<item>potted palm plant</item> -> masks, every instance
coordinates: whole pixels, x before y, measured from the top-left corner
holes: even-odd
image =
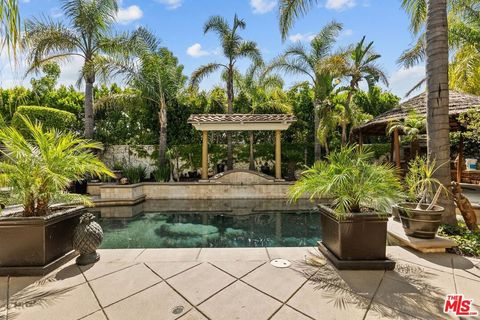
[[[434,178],[435,171],[440,167],[436,165],[435,160],[431,160],[425,157],[416,157],[414,160],[410,161],[408,171],[405,180],[408,190],[408,202],[398,204],[398,212],[406,235],[419,238],[428,239],[434,239],[441,223],[444,208],[436,204],[442,193],[448,194],[448,191],[438,179]]]
[[[394,262],[386,259],[386,244],[388,213],[392,205],[404,196],[397,173],[393,166],[389,164],[376,164],[372,162],[374,153],[365,148],[353,145],[344,147],[339,151],[331,152],[326,161],[316,162],[314,166],[305,171],[292,188],[290,193],[291,199],[295,200],[308,193],[312,199],[331,199],[330,205],[318,204],[321,216],[322,230],[322,240],[319,244],[319,248],[333,263],[338,269],[390,269],[394,268]]]
[[[0,130],[0,142],[3,146],[0,161],[0,186],[6,189],[7,193],[2,202],[9,204],[21,204],[18,210],[12,208],[0,213],[0,274],[43,274],[56,267],[72,254],[72,235],[81,215],[85,212],[84,205],[90,205],[91,201],[84,195],[72,194],[65,191],[71,182],[82,179],[86,173],[93,176],[114,175],[91,151],[101,148],[101,144],[78,138],[72,133],[62,133],[53,129],[45,130],[40,123],[34,123],[22,116],[23,121],[28,130],[24,135],[14,127],[3,126]]]

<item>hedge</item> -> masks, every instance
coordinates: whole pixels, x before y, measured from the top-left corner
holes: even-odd
[[[64,131],[69,130],[74,130],[77,125],[77,121],[76,116],[72,113],[65,111],[47,107],[37,106],[19,106],[13,116],[11,123],[12,125],[20,130],[25,130],[25,125],[23,121],[19,115],[22,115],[28,118],[33,122],[37,121],[42,123],[45,129],[55,129]]]

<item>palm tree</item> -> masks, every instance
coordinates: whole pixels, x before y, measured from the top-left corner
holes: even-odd
[[[350,57],[347,68],[346,73],[347,78],[349,78],[349,85],[347,89],[348,93],[345,107],[349,113],[354,94],[359,90],[359,85],[364,79],[367,83],[370,90],[380,81],[388,86],[388,80],[383,70],[375,62],[382,56],[374,52],[373,47],[373,41],[365,45],[365,37],[363,37],[361,41],[357,43],[353,50],[351,50]],[[348,133],[347,132],[347,118],[346,118],[341,122],[342,132],[342,145],[346,145]]]
[[[286,103],[287,97],[281,94],[284,83],[283,79],[279,75],[271,73],[271,70],[264,70],[266,65],[261,61],[255,61],[247,70],[244,76],[238,72],[235,73],[234,82],[240,94],[244,94],[249,101],[249,108],[244,112],[255,114],[267,114],[271,113],[275,114],[292,113],[292,106]],[[254,153],[254,132],[250,130],[249,135],[250,150],[249,155],[249,170],[255,170]]]
[[[402,5],[410,16],[411,20],[411,29],[415,34],[425,29],[423,46],[419,44],[419,57],[410,61],[420,61],[424,56],[426,59],[427,108],[427,145],[429,158],[442,165],[435,172],[435,177],[446,187],[450,186],[451,180],[450,166],[449,113],[449,35],[447,5],[447,0],[403,0]],[[446,208],[443,220],[447,223],[456,224],[456,219],[453,201],[444,197],[440,203]],[[463,1],[449,0],[450,4],[458,4]]]
[[[327,121],[329,107],[327,101],[340,81],[334,81],[346,71],[346,58],[345,53],[332,54],[332,48],[339,34],[342,29],[342,25],[336,22],[331,22],[324,27],[314,38],[310,43],[309,48],[300,43],[291,45],[284,54],[274,60],[270,65],[268,69],[278,69],[287,73],[307,76],[315,94],[314,110],[315,146],[315,159],[320,161],[321,155],[321,143],[328,149],[328,147],[326,139],[320,139],[318,133],[321,126],[321,121]]]
[[[19,42],[20,34],[20,17],[17,0],[0,0],[0,49],[6,46],[9,53],[11,49],[16,58],[16,50],[18,46]]]
[[[85,121],[85,137],[91,139],[94,131],[93,94],[93,88],[96,76],[96,61],[101,53],[109,48],[112,44],[108,37],[108,32],[115,19],[118,9],[117,0],[62,0],[62,9],[67,22],[69,20],[69,25],[46,18],[29,20],[26,23],[26,30],[25,39],[30,49],[29,61],[31,65],[28,72],[37,69],[47,62],[68,60],[74,57],[81,57],[83,61],[83,66],[79,83],[83,80],[85,81],[85,99],[84,103]]]
[[[210,63],[202,66],[193,72],[190,81],[190,87],[198,86],[202,79],[214,72],[223,69],[226,74],[227,100],[227,113],[233,113],[234,89],[234,80],[235,66],[238,60],[242,58],[247,58],[253,61],[257,61],[261,60],[261,54],[255,42],[243,40],[238,31],[245,28],[246,24],[244,20],[240,19],[235,14],[232,27],[230,27],[225,19],[220,16],[211,16],[204,26],[204,32],[205,34],[211,31],[216,32],[220,40],[222,49],[227,61],[226,63]],[[233,170],[233,160],[232,137],[230,132],[227,132],[227,170]]]
[[[180,89],[184,84],[186,80],[182,73],[183,65],[178,65],[178,61],[169,50],[161,46],[157,37],[145,28],[139,28],[129,36],[120,36],[115,39],[116,44],[112,54],[98,58],[98,65],[103,77],[121,77],[125,83],[135,89],[133,93],[109,95],[96,103],[99,107],[115,101],[141,101],[145,103],[152,103],[158,107],[159,135],[159,167],[163,167],[166,163],[167,141],[167,107],[177,96]]]
[[[388,125],[388,134],[391,135],[396,130],[403,132],[406,137],[406,141],[409,141],[411,145],[411,157],[414,158],[418,155],[419,149],[419,137],[424,131],[426,127],[426,118],[420,115],[414,110],[409,112],[407,117],[401,121],[394,121]]]

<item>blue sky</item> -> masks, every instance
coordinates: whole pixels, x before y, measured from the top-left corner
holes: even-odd
[[[288,40],[282,43],[278,27],[278,9],[276,0],[123,0],[115,28],[120,31],[133,29],[139,26],[146,26],[162,39],[162,43],[174,53],[185,67],[185,74],[188,75],[199,66],[212,61],[222,61],[222,57],[219,53],[218,42],[215,33],[204,35],[202,31],[204,22],[212,15],[221,15],[231,21],[235,13],[246,21],[248,27],[240,34],[246,39],[256,41],[262,51],[265,61],[271,60],[290,44],[295,41],[306,41],[332,19],[344,24],[344,29],[337,44],[344,46],[359,41],[364,34],[369,42],[374,40],[376,51],[382,55],[380,63],[387,72],[390,82],[390,90],[402,97],[424,74],[424,67],[420,66],[407,70],[400,68],[395,62],[403,50],[409,46],[413,40],[408,28],[408,19],[400,6],[400,0],[319,0],[318,5],[306,16],[298,20],[291,32]],[[21,8],[22,19],[43,15],[51,16],[56,19],[62,19],[61,2],[56,0],[21,0]],[[13,71],[3,57],[1,61],[1,86],[8,87],[19,84],[28,85],[30,75],[24,80],[22,66]],[[61,84],[74,84],[78,75],[78,71],[81,61],[74,60],[62,66]],[[216,74],[202,82],[202,88],[207,89],[221,82]],[[286,76],[287,84],[295,82],[297,78]],[[245,61],[239,65],[242,70],[249,64]]]

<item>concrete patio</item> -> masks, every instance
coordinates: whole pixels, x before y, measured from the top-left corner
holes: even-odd
[[[299,319],[429,319],[452,318],[442,312],[445,293],[460,293],[473,300],[480,311],[480,261],[449,254],[421,254],[399,247],[388,247],[389,257],[397,261],[396,271],[336,271],[319,256],[312,255],[314,248],[185,249],[161,249],[101,250],[102,259],[96,265],[79,268],[72,262],[45,277],[0,277],[0,319],[33,319],[37,320],[76,319],[94,320],[139,319],[180,319],[184,320],[216,319],[220,320],[241,319],[255,320],[260,319],[286,320]],[[284,258],[293,261],[291,268],[282,269],[273,267],[268,261],[277,258]]]

